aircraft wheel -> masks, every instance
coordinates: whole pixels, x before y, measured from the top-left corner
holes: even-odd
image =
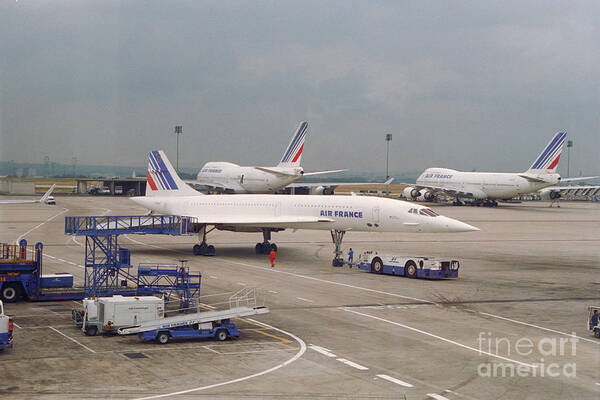
[[[381,274],[382,272],[383,274],[383,265],[382,260],[378,257],[377,257],[372,261],[371,270],[372,272]]]
[[[221,329],[219,330],[218,330],[215,336],[217,340],[222,341],[226,340],[228,335],[226,331],[227,330]]]
[[[596,329],[594,335],[595,333],[595,337],[597,338],[600,338],[600,329]]]
[[[255,247],[255,253],[258,254],[262,254],[262,243],[257,243]]]
[[[166,332],[161,332],[157,335],[156,339],[157,343],[162,344],[167,344],[169,340],[169,334]]]
[[[201,255],[202,248],[201,247],[199,244],[197,244],[193,246],[193,254],[196,255]]]
[[[216,255],[216,250],[214,246],[212,245],[208,245],[206,248],[205,254],[203,255],[212,256]]]
[[[405,266],[405,276],[406,276],[410,278],[416,278],[417,276],[417,269],[416,265],[413,261],[409,261]]]
[[[275,251],[276,253],[278,250],[278,248],[276,244],[275,243],[271,243],[273,244],[270,244],[270,249]]]

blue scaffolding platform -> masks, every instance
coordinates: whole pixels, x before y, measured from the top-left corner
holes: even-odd
[[[161,293],[165,295],[165,301],[170,301],[172,296],[177,297],[180,303],[180,309],[188,309],[199,304],[193,304],[192,299],[199,297],[201,282],[201,273],[191,273],[188,267],[184,266],[145,264],[139,264],[138,268],[137,283],[138,292],[147,293]]]
[[[86,297],[98,297],[116,294],[135,295],[164,294],[168,300],[174,293],[178,298],[182,307],[189,308],[199,296],[201,273],[190,273],[188,267],[166,266],[139,266],[137,276],[131,273],[130,250],[118,246],[118,236],[122,234],[152,234],[185,235],[194,233],[192,221],[189,217],[144,215],[142,216],[65,216],[65,235],[86,236],[85,253],[85,272],[84,289]],[[129,287],[128,282],[135,283],[136,287]]]

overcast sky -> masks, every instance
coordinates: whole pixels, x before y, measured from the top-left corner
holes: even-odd
[[[80,164],[145,165],[145,153],[159,147],[175,162],[174,124],[182,124],[180,165],[199,168],[206,161],[230,161],[248,165],[276,165],[300,119],[309,121],[310,129],[303,157],[304,169],[349,168],[354,171],[385,172],[385,132],[394,134],[390,149],[390,171],[415,171],[434,165],[467,170],[525,171],[555,132],[565,129],[575,144],[571,156],[571,173],[600,173],[600,1],[413,1],[138,1],[93,1],[1,0],[0,5],[0,161],[42,162],[45,155],[53,161],[70,163],[75,156]],[[559,171],[566,173],[566,158],[564,154]]]

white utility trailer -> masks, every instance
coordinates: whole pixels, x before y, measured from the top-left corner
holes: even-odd
[[[111,297],[102,297],[83,300],[83,309],[77,310],[73,310],[72,314],[73,320],[76,325],[81,326],[82,331],[89,336],[94,336],[99,333],[115,333],[121,327],[136,325],[148,321],[156,320],[164,317],[165,308],[163,299],[155,296],[142,296],[128,297],[119,295],[115,295]]]

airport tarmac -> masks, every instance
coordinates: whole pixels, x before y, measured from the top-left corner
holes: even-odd
[[[70,311],[75,302],[27,303],[8,304],[5,309],[16,321],[14,348],[0,354],[0,396],[14,398],[200,398],[272,398],[507,399],[600,399],[600,342],[586,330],[587,305],[600,304],[600,203],[562,202],[559,210],[542,201],[491,208],[433,206],[442,214],[479,227],[482,231],[457,234],[408,234],[348,232],[343,249],[353,248],[356,254],[364,250],[458,258],[461,262],[460,279],[449,281],[429,281],[371,274],[355,269],[331,267],[333,248],[329,231],[288,231],[272,234],[279,248],[275,269],[269,268],[267,255],[255,255],[254,246],[263,236],[256,234],[213,231],[207,240],[217,248],[217,257],[192,256],[191,249],[198,237],[120,236],[119,244],[132,250],[132,263],[150,262],[175,264],[177,259],[189,259],[188,266],[203,273],[201,301],[208,305],[222,301],[244,286],[260,287],[271,313],[237,322],[241,333],[239,340],[172,342],[165,346],[141,342],[135,337],[86,337],[70,323]],[[57,206],[34,204],[0,205],[0,242],[12,242],[23,237],[30,243],[44,242],[44,272],[73,272],[77,284],[83,284],[84,238],[64,236],[64,215],[138,215],[146,212],[125,197],[57,197]]]

